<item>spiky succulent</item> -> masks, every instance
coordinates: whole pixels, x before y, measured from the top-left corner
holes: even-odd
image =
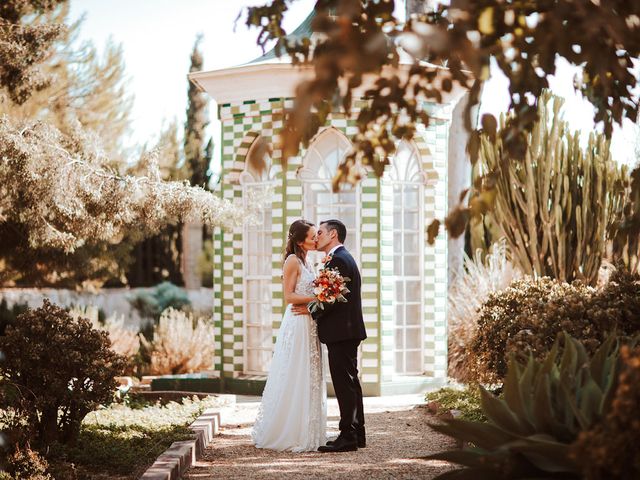
[[[531,356],[526,363],[521,363],[512,355],[504,383],[503,398],[497,398],[481,387],[482,410],[490,421],[483,423],[452,419],[432,427],[436,430],[471,444],[468,448],[436,454],[426,458],[451,461],[469,468],[445,473],[439,479],[468,479],[569,478],[580,478],[580,461],[569,456],[569,448],[580,432],[593,426],[608,409],[612,398],[618,365],[619,341],[615,335],[610,335],[590,359],[582,343],[563,332],[557,338],[551,350],[543,360],[536,360]]]

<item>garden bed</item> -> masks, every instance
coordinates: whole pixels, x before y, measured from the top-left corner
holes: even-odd
[[[47,456],[52,468],[51,472],[55,478],[97,479],[102,478],[125,480],[139,478],[154,461],[161,454],[174,442],[192,438],[192,432],[188,427],[204,409],[220,406],[221,402],[217,397],[212,396],[204,399],[186,398],[180,403],[170,402],[165,405],[147,403],[138,401],[115,405],[91,413],[85,419],[76,447],[62,446],[53,447]]]
[[[434,414],[460,418],[464,420],[486,422],[487,419],[481,408],[479,390],[477,386],[466,386],[463,388],[457,388],[445,387],[435,391],[427,393],[425,397],[429,411]]]

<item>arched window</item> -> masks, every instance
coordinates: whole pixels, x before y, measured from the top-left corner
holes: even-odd
[[[258,213],[257,222],[247,222],[244,227],[243,243],[244,341],[244,369],[246,373],[261,374],[268,372],[272,354],[272,293],[271,289],[272,277],[271,265],[272,257],[272,210],[269,197],[265,197],[273,183],[273,174],[271,166],[270,145],[259,135],[251,145],[245,158],[245,168],[239,179],[243,189],[243,198],[246,206],[249,201],[257,196],[269,198]]]
[[[423,229],[423,199],[424,179],[419,152],[413,142],[401,141],[387,171],[386,180],[392,185],[393,195],[393,249],[395,344],[395,372],[399,374],[421,374],[423,370],[423,248],[424,244]]]
[[[332,218],[336,218],[342,221],[347,228],[346,247],[358,262],[360,240],[359,199],[360,187],[358,186],[335,193],[332,190],[332,180],[336,173],[340,162],[353,146],[345,135],[333,127],[329,127],[320,133],[311,144],[303,161],[303,166],[298,173],[298,177],[303,181],[303,209],[305,218],[315,223]]]

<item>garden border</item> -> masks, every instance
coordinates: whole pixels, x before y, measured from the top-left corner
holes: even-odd
[[[201,457],[205,449],[219,432],[221,423],[221,408],[211,408],[206,410],[188,427],[193,431],[194,438],[189,440],[175,442],[159,456],[140,478],[140,480],[176,480],[181,479],[185,472],[197,459]]]

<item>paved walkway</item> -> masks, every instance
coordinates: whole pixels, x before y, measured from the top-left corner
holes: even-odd
[[[435,420],[424,407],[423,395],[406,395],[391,397],[368,397],[364,399],[367,433],[367,447],[356,452],[333,454],[324,454],[316,452],[292,453],[257,449],[251,444],[250,431],[257,412],[260,397],[238,397],[236,405],[223,410],[221,435],[216,438],[201,460],[188,471],[185,479],[285,479],[333,478],[342,475],[350,479],[429,479],[454,468],[446,462],[422,460],[418,458],[440,451],[454,448],[454,441],[432,430],[427,422]],[[330,438],[336,436],[339,414],[336,400],[330,397],[328,405],[328,433]]]

